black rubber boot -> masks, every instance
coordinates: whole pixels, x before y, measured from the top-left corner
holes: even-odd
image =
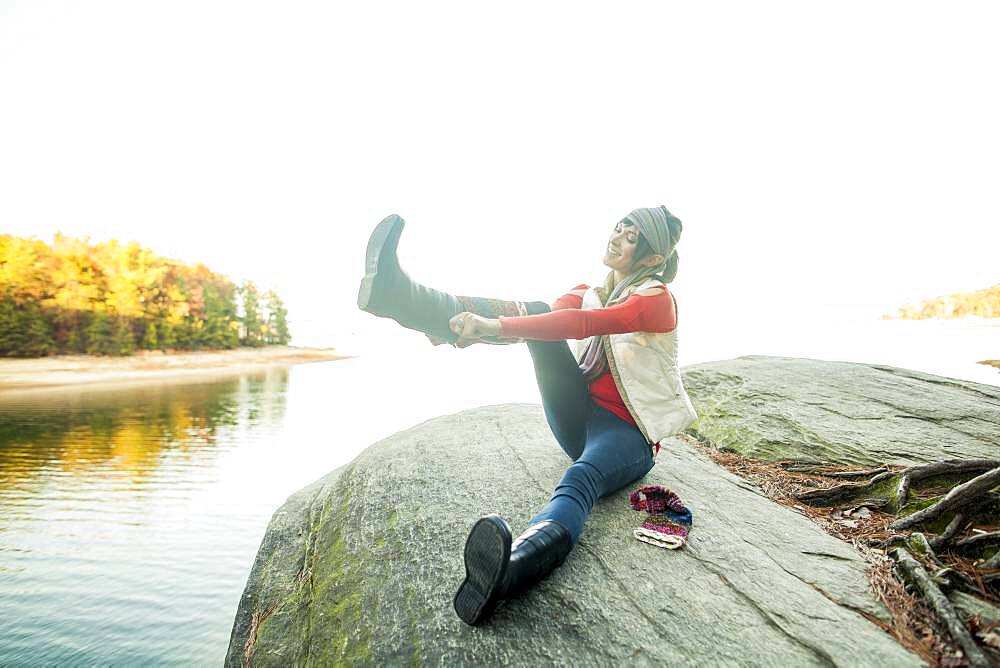
[[[547,576],[556,568],[562,564],[572,548],[572,539],[569,530],[561,524],[553,520],[545,520],[529,527],[512,543],[510,556],[503,583],[503,596],[508,596],[526,590]]]
[[[527,589],[548,575],[563,562],[572,548],[572,538],[567,528],[557,522],[548,520],[533,525],[512,542],[510,529],[506,522],[497,515],[489,515],[477,521],[467,539],[465,550],[465,564],[467,573],[454,598],[454,607],[459,617],[469,625],[475,625],[487,620],[502,599]]]
[[[357,302],[360,309],[378,316],[392,318],[405,327],[419,331],[443,342],[455,342],[458,337],[449,329],[449,321],[451,317],[466,310],[455,296],[428,288],[413,281],[399,265],[396,249],[406,221],[394,214],[385,218],[378,224],[370,237],[366,252],[365,273],[360,285]]]

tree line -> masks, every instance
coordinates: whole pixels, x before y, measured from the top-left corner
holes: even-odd
[[[37,239],[0,235],[0,356],[23,357],[81,353],[124,356],[140,350],[186,350],[234,348],[238,346],[285,345],[291,340],[285,304],[273,290],[261,295],[252,281],[238,285],[200,264],[190,265],[164,258],[134,242],[124,244],[114,241],[96,244],[58,234],[51,245]]]
[[[885,316],[885,319],[897,318],[902,319],[943,319],[960,318],[968,316],[976,316],[984,318],[1000,318],[1000,284],[988,288],[966,293],[958,293],[926,300],[914,305],[910,304],[902,306],[894,316]]]

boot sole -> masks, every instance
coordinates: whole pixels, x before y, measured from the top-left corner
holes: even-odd
[[[464,552],[466,577],[458,589],[454,598],[454,608],[459,617],[469,625],[475,625],[486,619],[492,612],[500,600],[500,589],[510,557],[512,535],[505,522],[497,516],[492,515],[480,519],[473,527],[467,539]]]
[[[392,233],[398,229],[400,233],[406,222],[398,215],[392,214],[381,220],[371,235],[366,249],[365,270],[365,275],[360,284],[357,302],[359,309],[367,311],[371,298],[374,284],[378,269],[378,262],[382,249]]]

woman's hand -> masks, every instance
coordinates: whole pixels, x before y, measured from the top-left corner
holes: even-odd
[[[451,331],[458,335],[460,341],[478,341],[485,337],[499,337],[502,333],[499,319],[491,319],[482,317],[470,312],[463,312],[451,318],[449,324]]]

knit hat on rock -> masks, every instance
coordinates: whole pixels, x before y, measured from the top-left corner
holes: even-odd
[[[633,492],[629,498],[632,508],[637,511],[645,510],[648,514],[642,526],[633,531],[634,537],[639,540],[665,549],[677,549],[686,543],[692,524],[692,515],[675,493],[659,485],[652,485],[642,487]]]

